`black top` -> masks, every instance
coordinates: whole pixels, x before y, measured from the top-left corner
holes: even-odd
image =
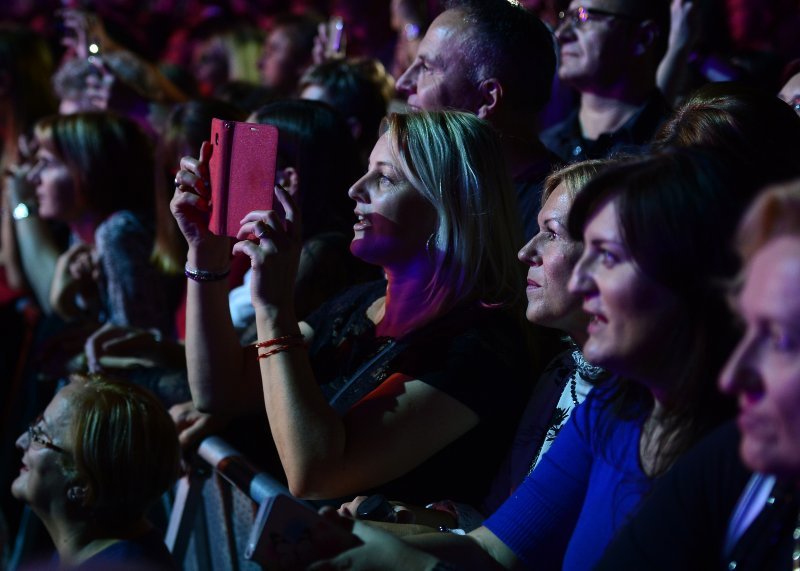
[[[725,570],[748,571],[791,570],[792,538],[798,512],[798,498],[779,483],[772,492],[772,497],[737,542],[731,554],[724,554],[724,545],[731,517],[751,475],[739,458],[740,436],[734,421],[730,421],[714,431],[683,456],[656,484],[631,521],[621,529],[606,551],[596,570]]]
[[[384,379],[397,372],[422,381],[448,394],[473,410],[481,420],[477,426],[401,477],[366,493],[380,492],[390,498],[421,504],[443,498],[477,505],[486,494],[519,419],[532,376],[521,326],[503,310],[471,307],[454,310],[401,340],[408,345],[398,355],[379,361],[376,369]],[[355,287],[324,305],[307,320],[314,329],[314,338],[309,350],[313,369],[324,393],[329,399],[362,364],[382,348],[387,339],[376,338],[374,325],[366,316],[366,309],[386,292],[386,281],[379,281]]]
[[[661,125],[672,112],[659,90],[654,90],[642,107],[626,123],[613,133],[604,133],[594,141],[583,137],[578,115],[579,109],[575,109],[565,120],[549,128],[541,133],[541,138],[546,147],[566,162],[570,163],[590,159],[602,159],[615,153],[626,152],[633,153],[640,152],[651,140]]]

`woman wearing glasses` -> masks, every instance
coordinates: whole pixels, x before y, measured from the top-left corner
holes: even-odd
[[[145,519],[146,511],[177,477],[179,465],[179,449],[174,425],[161,404],[154,396],[138,386],[99,377],[77,377],[56,394],[43,413],[15,442],[22,455],[20,471],[11,488],[13,497],[26,503],[42,521],[57,550],[57,563],[60,568],[102,569],[121,563],[149,569],[177,569],[160,536]]]

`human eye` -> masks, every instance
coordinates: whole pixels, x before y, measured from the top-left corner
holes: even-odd
[[[31,426],[29,432],[32,441],[41,446],[46,446],[49,444],[49,440],[42,430],[39,426]]]
[[[620,260],[619,257],[609,250],[605,248],[598,248],[598,256],[602,265],[608,268],[614,267]]]
[[[782,328],[778,327],[772,327],[769,332],[769,343],[771,348],[775,351],[781,353],[787,353],[795,351],[800,347],[800,343],[797,336]]]

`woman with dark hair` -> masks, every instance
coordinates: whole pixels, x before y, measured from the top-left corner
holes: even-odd
[[[304,213],[303,236],[303,247],[295,283],[295,309],[299,318],[303,319],[321,304],[349,286],[378,277],[376,273],[353,257],[349,251],[352,211],[352,203],[342,190],[358,177],[360,170],[358,155],[355,144],[343,119],[334,109],[324,103],[302,100],[288,100],[272,103],[261,108],[250,117],[251,122],[274,125],[279,128],[277,163],[279,183],[287,187],[296,179],[296,194],[300,209]],[[236,328],[251,328],[247,338],[255,338],[254,320],[255,312],[250,301],[250,272],[242,286],[233,290],[230,295],[231,311]]]
[[[697,151],[677,150],[646,158],[630,160],[600,173],[579,194],[571,210],[568,228],[571,234],[583,234],[585,249],[571,276],[569,290],[583,297],[583,310],[589,314],[588,339],[582,347],[586,360],[615,374],[609,382],[593,389],[585,402],[578,406],[539,465],[514,493],[484,524],[466,537],[447,534],[416,536],[408,542],[467,568],[538,568],[591,569],[614,533],[648,491],[654,478],[664,472],[693,442],[732,414],[732,403],[717,393],[713,382],[735,341],[732,321],[718,281],[736,273],[736,259],[725,250],[750,191],[738,185],[736,169],[712,155]],[[342,556],[354,560],[358,555],[355,549]]]
[[[719,389],[738,398],[739,416],[708,436],[660,480],[635,517],[621,530],[604,555],[599,568],[612,570],[635,569],[691,569],[784,570],[798,566],[798,523],[800,468],[800,426],[797,412],[800,399],[800,359],[797,342],[800,307],[800,179],[765,189],[744,214],[735,245],[745,267],[731,284],[731,300],[745,327],[738,344],[719,377]]]
[[[45,228],[28,237],[39,250],[32,260],[23,259],[27,275],[43,307],[54,310],[67,319],[77,318],[90,323],[155,327],[165,334],[173,332],[172,317],[163,281],[149,260],[153,244],[152,216],[154,173],[152,147],[144,132],[132,121],[109,113],[99,112],[48,117],[39,122],[34,129],[37,147],[36,162],[28,174],[28,180],[35,189],[35,199],[28,206],[32,216],[62,222],[69,226],[73,246],[60,256]],[[122,177],[119,172],[133,160],[138,168]],[[21,245],[24,220],[16,220]]]
[[[503,162],[496,136],[487,123],[467,113],[445,112],[392,115],[371,156],[369,171],[350,188],[357,218],[349,248],[361,260],[382,267],[387,279],[346,290],[298,325],[294,306],[295,276],[304,245],[297,204],[280,186],[275,192],[286,213],[285,225],[274,211],[246,215],[233,252],[249,256],[253,271],[251,289],[259,342],[243,351],[233,334],[220,280],[190,281],[187,347],[190,386],[197,408],[231,413],[256,410],[262,398],[281,463],[293,493],[306,498],[331,499],[380,487],[387,494],[413,503],[447,494],[455,500],[473,503],[485,493],[503,452],[496,443],[508,441],[522,406],[528,360],[521,320],[522,267],[512,256],[521,242],[510,181],[505,170],[495,168]],[[205,207],[207,146],[199,160],[184,157],[172,209],[189,243],[188,272],[203,270],[203,276],[218,278],[230,259],[228,242],[208,233]]]
[[[12,495],[18,500],[25,502],[42,521],[57,550],[58,568],[107,569],[121,564],[124,568],[178,569],[158,534],[146,519],[146,512],[177,478],[179,467],[179,449],[174,425],[161,404],[153,395],[138,386],[101,377],[76,377],[58,392],[43,412],[17,440],[16,445],[23,454],[19,474],[11,486]]]

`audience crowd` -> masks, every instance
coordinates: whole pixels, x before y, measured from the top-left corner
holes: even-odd
[[[319,510],[317,525],[292,548],[302,563],[280,568],[438,570],[483,569],[800,569],[800,4],[795,0],[384,0],[160,0],[44,0],[0,5],[0,486],[0,569],[179,569],[184,565],[167,550],[165,522],[178,480],[206,436],[221,435],[296,497]],[[277,128],[274,188],[247,190],[272,196],[272,210],[251,209],[228,233],[218,232],[220,175],[243,181],[248,166],[222,167],[211,119]]]

